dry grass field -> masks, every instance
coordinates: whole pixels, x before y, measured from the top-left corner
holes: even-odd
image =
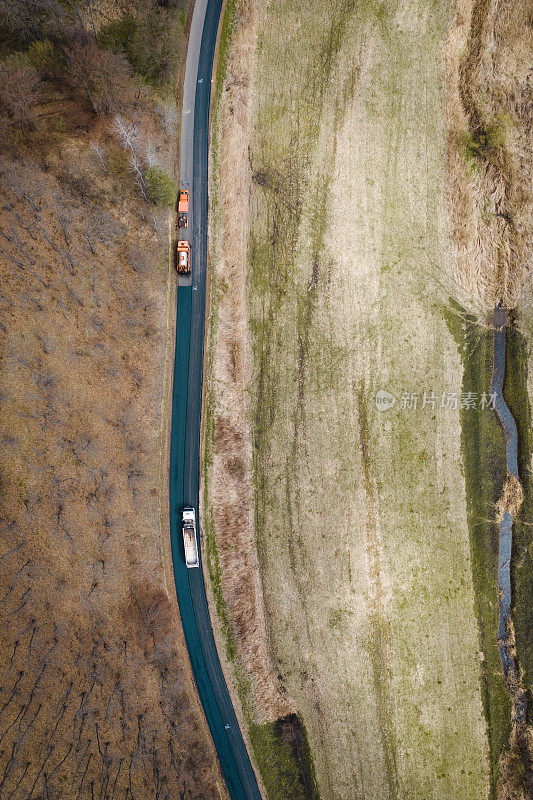
[[[271,89],[259,97],[253,167],[258,187],[252,199],[250,310],[254,345],[263,383],[256,383],[255,414],[257,502],[256,521],[276,654],[287,677],[288,690],[306,721],[322,794],[326,797],[351,797],[355,788],[366,797],[452,798],[482,796],[487,792],[486,742],[480,695],[477,631],[470,576],[468,537],[460,458],[458,414],[438,407],[421,408],[423,394],[460,391],[461,367],[455,345],[435,305],[444,299],[436,279],[452,280],[444,195],[443,49],[448,18],[445,7],[436,15],[432,4],[413,3],[356,9],[347,3],[324,26],[318,12],[290,20],[304,35],[300,58],[287,57],[271,26],[264,32],[262,79]],[[373,395],[379,390],[419,394],[419,408],[377,413]],[[268,82],[268,64],[287,63],[286,79]],[[298,83],[295,68],[306,53],[307,74]],[[277,97],[280,85],[289,87],[285,104]],[[291,121],[296,117],[302,129],[296,136]]]
[[[252,102],[249,166],[234,197],[219,180],[222,233],[233,243],[233,220],[245,221],[245,232],[216,264],[215,302],[218,322],[213,393],[215,443],[218,415],[235,414],[250,431],[251,444],[241,448],[239,475],[253,490],[255,534],[271,652],[279,683],[307,729],[320,794],[324,798],[478,798],[489,796],[489,750],[482,705],[481,666],[461,458],[459,409],[441,406],[442,393],[461,393],[462,364],[443,312],[450,294],[462,296],[446,205],[445,44],[453,8],[428,2],[295,5],[281,1],[257,6],[258,33],[254,79],[250,94],[225,106],[227,125],[240,126],[240,138],[221,137],[215,163],[219,167],[246,149],[246,125],[240,116]],[[223,589],[225,564],[234,546],[215,517]],[[235,379],[231,364],[239,364],[249,383],[239,389],[239,415],[228,402]],[[232,307],[242,316],[242,245],[246,246],[247,337],[241,317],[233,321]],[[378,412],[374,396],[382,388],[398,398],[389,412]],[[229,466],[230,456],[219,433],[218,463]],[[233,588],[228,582],[227,612],[232,620]],[[250,185],[248,204],[241,198]]]
[[[458,0],[449,35],[447,53],[448,190],[460,278],[465,290],[465,304],[477,310],[491,308],[501,299],[508,308],[531,307],[531,280],[528,274],[532,263],[533,197],[531,175],[533,164],[533,91],[531,85],[531,58],[533,51],[533,21],[529,2],[502,0]]]
[[[207,497],[211,499],[211,550],[218,601],[248,716],[258,721],[278,714],[276,695],[263,692],[265,674],[273,664],[278,692],[305,725],[322,798],[525,798],[521,743],[511,731],[510,705],[497,650],[496,522],[505,475],[503,441],[493,413],[481,404],[491,378],[491,335],[484,327],[485,315],[499,299],[517,310],[521,331],[509,337],[506,392],[520,429],[524,501],[515,532],[513,583],[518,655],[527,689],[531,673],[530,415],[525,378],[530,338],[531,186],[531,18],[526,3],[491,2],[303,4],[275,0],[246,4],[248,27],[237,23],[217,115],[220,132],[214,146],[215,183],[210,407]],[[250,656],[266,618],[268,648],[259,667]],[[377,409],[376,394],[384,389],[396,400],[388,410]],[[466,389],[475,390],[475,409],[467,403]],[[247,574],[258,558],[259,578]]]
[[[252,492],[249,469],[251,458],[250,426],[247,417],[247,387],[250,356],[246,333],[247,324],[245,291],[246,261],[246,215],[250,180],[247,159],[251,105],[250,75],[253,70],[254,38],[257,22],[257,7],[245,0],[236,6],[233,36],[217,118],[216,138],[226,144],[220,151],[216,190],[224,196],[224,203],[215,205],[211,234],[215,243],[212,248],[217,254],[212,314],[217,336],[211,340],[209,379],[217,395],[208,401],[208,412],[213,414],[212,427],[213,440],[209,442],[209,489],[206,507],[221,541],[219,550],[221,587],[227,602],[238,649],[254,684],[254,700],[261,719],[273,721],[290,710],[277,683],[269,660],[263,604],[253,533]]]

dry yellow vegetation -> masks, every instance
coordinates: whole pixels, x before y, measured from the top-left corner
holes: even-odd
[[[454,19],[450,28],[447,52],[448,188],[460,279],[464,287],[464,303],[478,312],[490,310],[501,299],[508,309],[524,303],[527,309],[531,304],[530,278],[528,274],[532,267],[533,197],[531,178],[533,167],[533,93],[531,85],[531,55],[533,51],[533,27],[529,2],[501,0],[457,0]]]
[[[217,174],[217,183],[222,194],[222,203],[215,206],[211,234],[216,255],[213,279],[215,295],[213,312],[216,316],[216,338],[211,343],[212,374],[206,377],[216,388],[215,407],[209,410],[213,414],[214,438],[208,476],[208,513],[212,516],[219,543],[221,583],[241,660],[251,681],[255,704],[260,719],[272,721],[289,712],[290,708],[275,677],[269,656],[261,586],[253,530],[253,500],[250,476],[251,448],[250,428],[247,416],[247,387],[250,377],[250,355],[246,332],[246,302],[245,298],[247,201],[250,183],[247,161],[251,104],[251,75],[253,67],[257,9],[253,3],[243,0],[236,7],[236,20],[217,117],[219,125],[216,139],[223,142]]]
[[[0,442],[2,471],[0,554],[0,797],[12,800],[23,798],[108,798],[223,798],[227,796],[212,743],[197,697],[180,625],[169,555],[167,439],[168,396],[175,322],[175,274],[168,255],[171,214],[143,198],[142,174],[151,163],[172,174],[176,159],[176,108],[124,70],[108,97],[121,117],[95,110],[78,85],[42,70],[39,85],[27,94],[33,73],[20,54],[5,66],[8,75],[29,77],[25,86],[1,86],[0,197],[0,316],[2,421]],[[94,63],[126,63],[119,56],[99,51],[90,34],[67,26],[65,36],[85,36]],[[13,109],[24,100],[26,116],[20,119]]]
[[[531,388],[528,401],[526,382],[531,383],[531,358],[527,364],[531,339],[533,196],[531,177],[533,166],[533,88],[531,84],[531,58],[533,54],[533,19],[529,3],[500,0],[456,0],[454,19],[449,29],[447,53],[448,196],[463,306],[484,318],[501,301],[519,324],[507,334],[506,399],[513,409],[519,432],[520,481],[508,474],[495,508],[498,523],[505,509],[513,515],[512,597],[514,606],[510,637],[517,645],[516,657],[520,666],[522,687],[530,691],[533,652],[531,638],[532,557],[529,523],[531,512]],[[533,790],[533,752],[531,748],[531,730],[514,722],[508,748],[502,754],[496,771],[498,798],[526,798]],[[508,687],[511,697],[515,697],[518,686],[512,680]],[[498,748],[491,747],[493,760],[498,757]]]
[[[214,797],[218,775],[213,750],[197,703],[171,582],[166,586],[164,543],[168,536],[165,513],[166,473],[159,472],[162,446],[161,414],[167,330],[168,228],[162,214],[157,215],[159,233],[139,216],[143,207],[129,202],[116,209],[95,200],[91,207],[34,163],[4,162],[1,169],[2,211],[2,462],[2,694],[0,779],[5,796],[15,800],[31,790],[70,799],[108,791],[108,796],[166,796],[194,784],[194,797]],[[81,141],[63,165],[75,172],[87,154]]]
[[[472,574],[458,406],[441,399],[461,395],[462,365],[445,313],[450,295],[464,299],[446,196],[445,50],[453,5],[427,2],[295,5],[279,0],[256,6],[258,30],[252,91],[253,110],[247,175],[239,172],[235,193],[223,178],[226,164],[241,163],[246,155],[247,84],[226,84],[231,101],[222,100],[222,134],[216,153],[220,214],[215,260],[214,440],[229,417],[251,433],[251,444],[239,448],[239,476],[252,487],[255,536],[272,661],[290,705],[301,714],[309,737],[320,795],[324,798],[489,798],[489,745],[482,703],[481,658]],[[239,597],[223,569],[238,556],[220,518],[213,517],[229,618],[234,620]],[[212,470],[213,497],[222,497],[233,452],[219,433],[218,469]],[[394,394],[397,404],[387,412],[377,411],[375,397],[380,388]],[[248,386],[236,381],[234,363],[248,376]],[[246,494],[235,497],[244,518]]]

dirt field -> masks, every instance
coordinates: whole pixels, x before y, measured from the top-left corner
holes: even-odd
[[[6,114],[5,93],[1,97],[0,188],[1,351],[0,390],[2,394],[0,596],[0,796],[6,798],[102,798],[226,798],[212,743],[198,702],[180,626],[169,561],[167,441],[165,427],[175,319],[175,275],[169,259],[170,213],[143,199],[130,158],[110,115],[96,115],[73,89],[44,77],[38,95],[31,99],[31,125]],[[148,147],[155,163],[172,173],[176,157],[176,117],[148,87],[126,85],[122,120],[136,129],[131,140],[142,168]]]
[[[324,798],[480,798],[489,796],[489,748],[482,702],[481,663],[461,454],[460,402],[463,368],[447,319],[450,295],[464,303],[468,284],[461,280],[446,200],[445,46],[453,5],[412,2],[405,4],[308,4],[298,8],[282,0],[259,6],[250,155],[246,288],[248,337],[220,311],[240,303],[242,250],[218,263],[218,370],[213,390],[216,413],[227,413],[233,351],[248,374],[248,396],[244,395],[252,447],[242,449],[239,473],[253,488],[255,533],[272,658],[289,703],[301,714],[308,733],[320,794]],[[224,232],[231,242],[232,219],[242,220],[246,210],[239,193],[238,206],[220,181]],[[245,149],[239,104],[226,111],[241,124],[239,144],[222,137],[215,167]],[[397,400],[388,412],[376,409],[376,392],[391,392]],[[214,519],[221,565],[231,548]],[[230,461],[221,439],[218,462]]]

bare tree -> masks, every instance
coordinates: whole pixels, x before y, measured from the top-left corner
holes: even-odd
[[[160,161],[157,156],[156,150],[150,137],[148,137],[145,148],[145,155],[148,167],[160,166]]]
[[[139,133],[135,125],[135,124],[128,122],[119,115],[115,115],[113,120],[112,129],[118,136],[119,140],[124,148],[129,150],[133,153],[139,142]]]
[[[98,113],[107,114],[117,112],[124,102],[124,97],[128,90],[131,74],[130,68],[124,56],[110,51],[101,49],[93,38],[88,38],[84,41],[80,40],[72,46],[67,49],[70,79],[73,84],[84,91],[94,111]]]
[[[58,0],[14,0],[0,0],[0,23],[4,29],[9,31],[23,41],[32,41],[40,37],[45,33],[57,33],[66,23],[66,13],[65,6]]]
[[[142,170],[142,160],[138,153],[138,149],[141,139],[135,124],[126,122],[121,116],[115,114],[112,127],[114,131],[117,135],[124,149],[129,151],[129,158],[130,168],[134,176],[135,182],[142,194],[144,199],[147,199],[146,188],[146,184]]]
[[[169,137],[173,137],[176,133],[179,120],[178,110],[174,104],[161,104],[156,107],[156,111],[163,121],[164,128],[166,133]]]
[[[34,108],[39,84],[39,78],[36,70],[32,67],[6,64],[0,64],[0,100],[11,116],[27,127],[33,128],[35,121],[35,112]]]
[[[100,162],[105,173],[109,171],[108,170],[103,158],[103,151],[101,145],[95,142],[91,142],[91,148],[96,155]]]

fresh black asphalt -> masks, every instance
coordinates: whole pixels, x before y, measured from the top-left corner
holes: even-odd
[[[198,691],[232,800],[260,800],[261,796],[229,695],[214,642],[201,567],[187,570],[180,525],[182,508],[189,505],[199,511],[200,439],[206,294],[209,114],[213,58],[222,0],[208,0],[199,57],[194,115],[193,171],[189,239],[191,243],[191,283],[178,286],[175,362],[174,369],[169,489],[172,555],[176,590],[185,638]]]

